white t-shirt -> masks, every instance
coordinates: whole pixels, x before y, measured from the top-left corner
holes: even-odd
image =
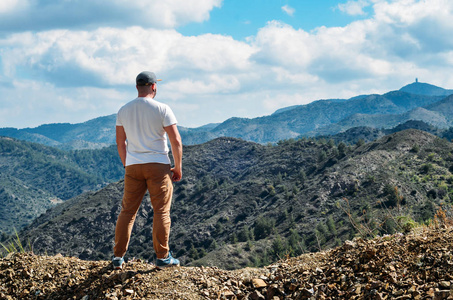
[[[126,166],[135,164],[156,163],[171,164],[168,155],[167,136],[164,127],[170,126],[177,123],[176,118],[168,105],[159,102],[147,97],[138,97],[125,105],[118,111],[116,123],[117,126],[123,126],[126,134],[127,143]]]

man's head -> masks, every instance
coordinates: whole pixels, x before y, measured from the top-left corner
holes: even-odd
[[[136,78],[136,82],[137,86],[148,86],[157,83],[157,81],[161,81],[161,80],[156,78],[156,75],[152,72],[146,71],[144,71],[139,74],[138,74]]]
[[[157,81],[161,81],[162,80],[156,78],[156,75],[152,72],[146,71],[144,71],[137,75],[136,80],[136,86],[140,97],[145,97],[151,94],[153,98],[156,95],[157,85],[156,86]]]

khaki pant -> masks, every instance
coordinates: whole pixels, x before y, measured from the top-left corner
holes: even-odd
[[[171,177],[170,165],[155,163],[147,163],[127,166],[126,170],[124,186],[124,194],[122,202],[122,208],[116,224],[114,254],[117,257],[123,257],[127,250],[132,230],[138,209],[147,190],[149,191],[152,206],[154,211],[153,222],[153,244],[156,255],[158,259],[167,258],[169,251],[169,246],[168,244],[171,224],[170,211],[173,188]]]

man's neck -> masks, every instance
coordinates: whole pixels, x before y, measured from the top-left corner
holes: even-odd
[[[154,98],[154,94],[146,94],[148,93],[140,94],[139,92],[138,97],[146,98],[150,98],[152,99]]]

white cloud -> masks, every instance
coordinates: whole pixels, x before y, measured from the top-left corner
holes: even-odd
[[[0,112],[0,127],[12,127],[21,128],[30,126],[31,127],[46,123],[65,123],[69,122],[73,123],[86,121],[97,117],[114,113],[119,109],[126,99],[130,99],[132,94],[112,89],[85,87],[71,88],[69,89],[55,86],[49,83],[39,82],[35,80],[27,80],[21,79],[14,81],[10,87],[0,86],[0,93],[2,96]]]
[[[184,36],[174,29],[160,29],[135,26],[124,28],[103,27],[95,29],[33,31],[7,35],[0,39],[0,96],[0,126],[17,126],[21,122],[29,122],[26,126],[60,121],[80,122],[96,116],[115,113],[121,104],[135,96],[134,77],[142,70],[151,70],[164,80],[159,85],[158,98],[169,103],[183,126],[192,126],[221,121],[233,116],[254,117],[270,113],[283,106],[306,103],[321,98],[347,98],[360,94],[383,93],[410,83],[417,77],[422,81],[453,89],[453,80],[450,75],[453,64],[453,22],[453,1],[447,0],[370,0],[370,7],[374,13],[370,18],[353,22],[343,27],[321,27],[309,32],[275,21],[270,22],[253,36],[244,41],[238,41],[229,36],[210,34],[195,36]],[[169,11],[168,16],[160,16],[169,27],[178,11],[161,4],[160,11]],[[207,13],[218,1],[199,1],[198,5]],[[181,18],[200,20],[208,16],[200,14]],[[30,89],[23,91],[23,77]],[[123,2],[117,1],[112,4],[117,7]]]
[[[338,4],[338,9],[341,11],[353,16],[360,15],[365,15],[366,13],[362,10],[366,7],[370,5],[368,1],[364,0],[350,0],[347,2],[342,4]]]
[[[295,9],[287,5],[283,5],[285,6],[281,7],[282,11],[283,11],[290,16],[293,16],[295,12]]]
[[[344,27],[319,28],[311,32],[295,29],[288,25],[277,22],[272,22],[258,32],[253,44],[259,51],[251,57],[259,63],[266,63],[270,65],[283,67],[292,72],[314,76],[331,83],[374,78],[400,77],[407,72],[407,65],[414,65],[417,69],[430,68],[447,68],[448,60],[441,62],[441,54],[452,49],[453,45],[453,36],[446,33],[453,31],[453,25],[449,20],[453,15],[453,2],[441,0],[421,1],[409,0],[393,1],[375,1],[374,9],[376,13],[373,18],[354,22]]]
[[[0,31],[10,32],[32,30],[43,30],[67,28],[77,28],[82,29],[103,26],[119,27],[132,26],[139,26],[147,28],[156,28],[165,29],[174,28],[192,22],[202,22],[209,19],[211,10],[221,6],[222,0],[169,0],[165,1],[145,0],[138,1],[118,0],[98,0],[94,1],[86,0],[56,1],[52,0],[2,0],[0,7]],[[15,13],[10,12],[14,9]]]
[[[0,15],[6,13],[11,13],[18,9],[19,7],[28,5],[27,2],[27,0],[4,0],[0,1]]]
[[[185,37],[173,30],[158,30],[133,27],[124,29],[101,28],[91,32],[59,30],[43,32],[36,34],[27,33],[15,34],[0,42],[3,47],[3,56],[4,73],[13,79],[17,74],[19,70],[45,78],[59,85],[68,86],[102,86],[125,85],[133,83],[133,79],[142,69],[150,69],[164,77],[171,73],[174,78],[196,78],[199,71],[207,74],[219,72],[226,74],[248,69],[250,64],[248,59],[254,49],[245,43],[236,41],[230,37],[215,35],[204,35],[197,37]]]

